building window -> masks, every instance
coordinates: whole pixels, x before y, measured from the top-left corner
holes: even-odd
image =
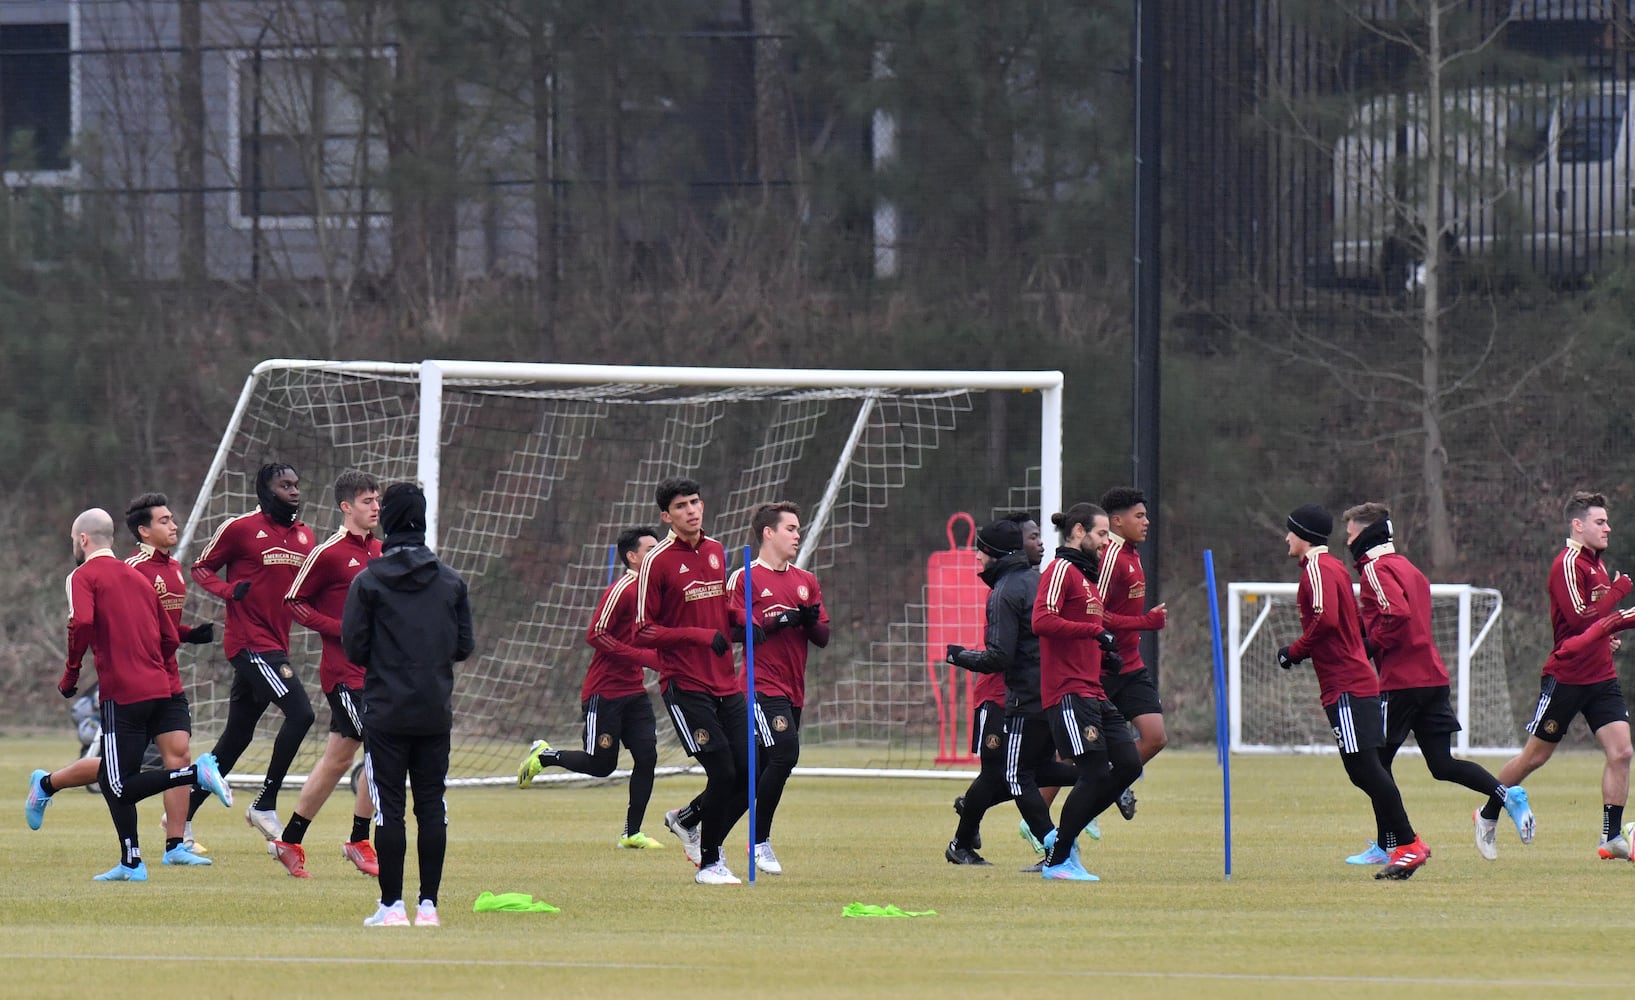
[[[0,141],[0,168],[9,173],[68,170],[71,166],[70,149],[72,130],[70,31],[67,23],[49,24],[0,24]]]
[[[391,60],[384,55],[259,53],[244,55],[237,66],[238,214],[245,224],[257,218],[264,224],[287,220],[303,225],[319,220],[355,225],[360,218],[383,216],[389,209],[381,177],[388,158],[380,110],[391,82]]]

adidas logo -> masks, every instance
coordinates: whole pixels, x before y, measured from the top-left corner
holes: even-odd
[[[772,592],[768,589],[763,589],[758,596],[763,597],[772,597]]]
[[[258,530],[256,537],[258,539],[264,539],[268,537],[267,533],[263,530]]]
[[[686,573],[690,571],[687,565],[684,564],[680,566],[679,573]]]
[[[348,567],[356,567],[360,565],[358,561],[354,558],[349,560]]]

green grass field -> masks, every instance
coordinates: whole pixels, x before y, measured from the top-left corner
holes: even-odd
[[[1482,862],[1471,844],[1472,793],[1430,781],[1417,757],[1397,765],[1409,810],[1435,854],[1408,883],[1374,881],[1372,871],[1338,863],[1372,835],[1367,805],[1333,758],[1240,758],[1234,761],[1235,874],[1222,879],[1220,773],[1210,752],[1166,752],[1141,784],[1138,819],[1104,816],[1105,840],[1085,845],[1086,865],[1105,879],[1099,884],[1048,883],[1016,870],[1033,860],[1007,803],[983,824],[989,868],[950,867],[941,856],[955,821],[949,802],[964,784],[946,780],[793,779],[773,838],[788,874],[740,887],[700,887],[660,816],[701,787],[698,777],[660,779],[646,825],[665,851],[615,851],[624,786],[453,789],[441,929],[363,929],[374,886],[338,858],[347,811],[344,798],[333,799],[307,836],[311,881],[288,879],[241,816],[208,803],[195,828],[215,860],[213,868],[171,869],[151,863],[148,884],[95,884],[90,877],[118,860],[102,798],[76,790],[58,794],[39,833],[28,831],[21,810],[29,770],[66,761],[76,748],[67,739],[0,740],[0,773],[14,801],[3,824],[6,876],[0,898],[5,995],[78,997],[111,988],[120,996],[594,996],[713,995],[1038,996],[1054,990],[1121,995],[1473,995],[1527,990],[1557,995],[1629,993],[1635,865],[1595,859],[1600,757],[1577,753],[1556,759],[1530,783],[1540,834],[1527,849],[1504,820],[1497,863]],[[562,908],[559,914],[472,914],[480,891],[525,891]],[[853,901],[938,911],[923,919],[843,920],[840,909]],[[144,847],[158,857],[157,799],[142,805]],[[743,875],[743,846],[733,845],[728,864]],[[408,890],[415,886],[412,822]]]

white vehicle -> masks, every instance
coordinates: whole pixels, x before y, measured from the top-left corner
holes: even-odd
[[[1604,256],[1622,253],[1631,233],[1632,183],[1628,87],[1622,83],[1605,82],[1565,87],[1514,86],[1448,92],[1443,101],[1442,209],[1448,230],[1443,247],[1454,261],[1497,255],[1516,266],[1555,276],[1581,275],[1595,269]],[[1352,114],[1346,133],[1334,146],[1332,251],[1336,277],[1346,281],[1377,280],[1388,290],[1414,288],[1423,263],[1428,202],[1425,191],[1430,149],[1424,96],[1407,94],[1375,98]]]

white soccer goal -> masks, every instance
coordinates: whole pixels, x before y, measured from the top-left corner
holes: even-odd
[[[954,511],[987,512],[1003,498],[1026,495],[1035,511],[1061,509],[1061,373],[1053,372],[864,371],[633,367],[443,361],[412,363],[265,361],[250,374],[184,531],[180,549],[255,505],[253,476],[266,460],[289,461],[303,477],[302,518],[322,535],[339,526],[330,486],[339,471],[356,467],[389,481],[420,480],[427,494],[430,542],[470,583],[479,651],[457,674],[454,778],[513,776],[519,753],[536,736],[570,748],[579,740],[579,689],[591,651],[582,641],[594,603],[612,576],[612,541],[628,525],[659,525],[652,491],[662,477],[686,474],[703,484],[708,532],[726,545],[731,564],[740,560],[754,504],[790,499],[803,507],[801,563],[819,576],[835,632],[830,648],[812,653],[803,728],[809,763],[891,768],[931,766],[939,739],[930,665],[942,662],[941,650],[928,650],[927,558],[945,545],[945,525]],[[220,732],[231,676],[218,647],[183,661],[200,745]],[[317,637],[296,626],[291,657],[316,699]],[[304,771],[321,749],[327,715],[315,701],[319,716],[296,767]],[[270,741],[258,738],[234,771],[245,774],[264,767]],[[193,587],[189,618],[221,618],[217,601]],[[681,763],[670,727],[660,724],[662,761]],[[270,736],[280,719],[272,710],[257,735]]]
[[[1337,752],[1332,733],[1320,704],[1318,683],[1309,663],[1287,672],[1277,667],[1276,650],[1298,638],[1301,632],[1295,583],[1235,582],[1228,584],[1227,635],[1230,743],[1233,752]],[[1451,695],[1464,731],[1456,735],[1455,750],[1472,754],[1515,753],[1522,723],[1509,691],[1501,627],[1502,597],[1499,591],[1462,584],[1432,584],[1432,632],[1450,672]]]

